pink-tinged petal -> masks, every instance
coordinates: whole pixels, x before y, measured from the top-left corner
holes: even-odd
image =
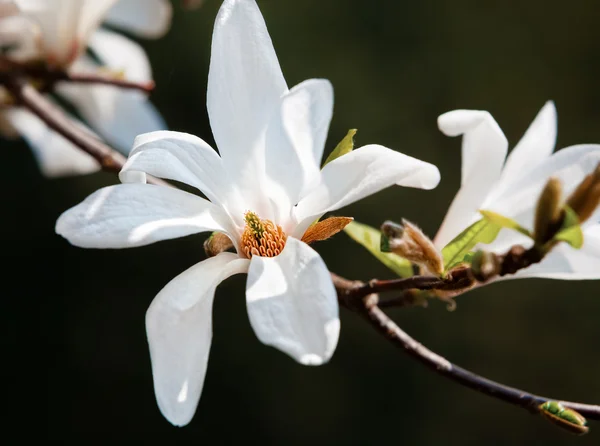
[[[328,270],[322,259],[312,248],[300,241],[290,237],[281,255],[272,258],[253,256],[250,263],[246,292],[247,306],[250,322],[259,340],[282,351],[301,363],[307,365],[319,365],[328,361],[336,348],[340,330],[339,311],[336,292]]]
[[[154,299],[146,314],[146,327],[151,359],[155,392],[159,409],[168,421],[177,426],[186,425],[192,419],[202,392],[212,337],[212,305],[216,287],[229,276],[247,271],[249,261],[231,253],[223,253],[196,264],[175,278],[164,287]]]
[[[230,219],[219,207],[202,198],[174,188],[144,184],[122,184],[103,188],[90,195],[80,204],[64,212],[59,218],[56,224],[56,232],[64,237],[73,245],[88,248],[126,248],[140,246],[163,240],[175,238],[206,231],[219,231],[231,233]]]
[[[132,33],[143,38],[158,38],[164,35],[170,27],[172,15],[172,7],[170,0],[120,0],[109,10],[104,22]]]
[[[551,155],[555,147],[557,131],[557,115],[555,106],[552,101],[548,101],[540,111],[521,139],[508,156],[501,177],[502,182],[509,182],[514,179],[526,174],[527,170],[539,163]]]
[[[100,170],[100,166],[95,159],[71,143],[62,136],[48,128],[37,116],[21,108],[13,108],[6,111],[4,115],[8,121],[27,142],[32,150],[43,174],[48,177],[56,177],[86,174]],[[76,123],[82,127],[81,123]]]
[[[133,172],[143,172],[156,177],[178,181],[193,186],[206,195],[209,200],[224,207],[242,224],[245,210],[241,204],[238,191],[223,166],[221,158],[208,144],[198,137],[184,133],[168,131],[158,131],[140,135],[136,137],[128,160],[119,175],[122,181]]]
[[[270,218],[270,205],[262,199],[265,180],[265,147],[266,131],[272,115],[279,106],[281,96],[287,92],[287,87],[263,18],[254,0],[226,0],[221,7],[215,25],[213,35],[207,94],[207,105],[212,131],[220,153],[228,170],[246,196],[248,207],[264,218]]]
[[[320,166],[326,138],[333,111],[333,89],[329,81],[322,79],[310,79],[294,87],[282,97],[279,109],[274,115],[268,129],[266,146],[267,174],[272,183],[271,190],[279,193],[270,195],[276,199],[276,209],[287,210],[287,214],[276,217],[279,222],[288,217],[292,206],[296,204],[304,193],[318,184],[320,177]]]
[[[507,151],[508,143],[502,131],[491,115],[487,111],[467,110],[454,110],[438,117],[438,126],[443,133],[449,136],[456,136],[463,135],[462,152],[461,187],[453,201],[434,240],[436,247],[441,248],[472,223],[477,217],[477,212],[500,177]]]
[[[295,215],[298,226],[294,232],[294,236],[300,237],[312,222],[326,212],[335,210],[366,197],[394,184],[402,186],[429,189],[436,187],[440,179],[438,168],[431,164],[378,145],[368,145],[357,149],[327,164],[322,170],[321,182],[314,190],[300,201],[295,210]]]

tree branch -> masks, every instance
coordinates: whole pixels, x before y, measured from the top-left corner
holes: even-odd
[[[2,81],[18,103],[40,118],[47,126],[61,135],[76,146],[96,159],[101,166],[103,170],[118,173],[122,168],[126,160],[124,156],[112,149],[97,138],[77,126],[57,107],[49,101],[24,79],[6,76]],[[147,182],[158,185],[169,186],[168,182],[148,176]]]
[[[464,386],[528,410],[535,413],[539,412],[539,405],[547,401],[557,401],[551,398],[537,395],[492,381],[453,364],[443,357],[430,350],[403,331],[387,315],[378,305],[378,294],[372,294],[358,298],[355,290],[364,290],[365,284],[357,281],[350,281],[332,273],[332,278],[337,291],[339,300],[342,305],[361,314],[375,330],[393,344],[437,373]],[[600,406],[566,401],[559,401],[565,406],[575,410],[590,419],[600,420]]]

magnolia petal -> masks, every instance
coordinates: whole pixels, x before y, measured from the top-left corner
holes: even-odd
[[[316,185],[320,177],[320,165],[329,126],[333,112],[333,87],[329,81],[322,79],[310,79],[297,85],[282,97],[279,111],[275,113],[268,130],[266,146],[267,174],[274,183],[274,187],[279,187],[284,191],[281,195],[283,199],[278,208],[288,209],[288,217],[290,208],[298,202],[303,193]]]
[[[101,62],[104,69],[108,68],[118,74],[123,76],[128,80],[140,82],[152,81],[152,72],[150,63],[144,49],[137,43],[117,33],[99,28],[91,37],[89,43],[90,48]]]
[[[502,174],[502,181],[509,181],[523,175],[532,167],[551,155],[555,147],[557,131],[557,115],[555,106],[552,101],[548,101],[540,111],[521,139],[508,156]]]
[[[219,207],[202,198],[174,188],[144,184],[122,184],[103,188],[88,196],[82,203],[64,212],[59,218],[56,224],[56,232],[64,237],[73,245],[88,248],[125,248],[145,245],[159,241],[188,235],[205,231],[217,231],[230,232],[229,218]]]
[[[150,352],[156,398],[161,413],[174,425],[181,426],[188,424],[195,412],[203,387],[212,336],[212,307],[215,290],[221,281],[232,275],[248,271],[249,260],[240,258],[233,253],[222,253],[193,266],[175,278],[164,287],[154,299],[146,314],[146,328]]]
[[[573,146],[560,150],[540,163],[525,174],[515,179],[508,185],[503,188],[502,194],[494,197],[483,204],[483,208],[493,211],[514,219],[522,226],[532,228],[534,215],[537,201],[542,190],[550,177],[555,177],[560,181],[563,187],[565,198],[573,191],[586,175],[593,171],[600,161],[600,145],[589,144]]]
[[[50,63],[63,66],[67,65],[74,61],[86,46],[89,36],[100,24],[105,14],[117,0],[55,0],[51,1],[31,0],[14,0],[23,13],[35,20],[39,24],[44,53]]]
[[[462,150],[461,188],[456,195],[434,240],[436,247],[442,248],[477,218],[477,211],[500,176],[507,151],[508,143],[504,135],[493,117],[487,111],[467,110],[455,110],[438,116],[438,126],[443,133],[449,136],[456,136],[463,135]]]
[[[170,1],[166,0],[119,0],[109,11],[105,18],[105,22],[113,26],[123,29],[143,38],[158,38],[164,35],[170,27],[172,15],[172,7]]]
[[[280,104],[280,96],[287,92],[287,87],[263,18],[254,0],[226,0],[221,7],[214,28],[208,81],[207,104],[212,131],[222,158],[228,170],[246,196],[248,206],[264,218],[268,218],[269,210],[261,198],[265,180],[265,155],[264,151],[266,132],[272,114]]]
[[[298,226],[294,232],[294,236],[300,237],[312,222],[326,212],[335,210],[366,197],[394,184],[402,186],[429,189],[436,187],[440,179],[439,170],[433,165],[378,145],[368,145],[357,149],[329,163],[323,168],[321,182],[312,192],[301,200],[295,209],[295,215]]]
[[[250,322],[259,340],[282,351],[301,363],[307,365],[320,365],[328,361],[336,348],[340,330],[339,311],[336,292],[328,270],[320,256],[306,244],[289,236],[282,254],[273,258],[253,256],[250,263],[246,292],[247,306]]]
[[[81,85],[65,82],[57,84],[56,91],[73,104],[85,120],[110,143],[125,153],[129,152],[134,139],[137,135],[166,128],[166,124],[158,112],[142,92],[105,85]],[[134,42],[118,34],[106,31],[99,31],[94,34],[90,44],[105,66],[116,72],[122,72],[128,80],[143,82],[151,80],[150,65],[142,48]],[[88,58],[82,56],[73,67],[73,71],[93,71],[100,68]]]
[[[50,129],[35,115],[21,108],[12,108],[3,113],[9,122],[26,141],[30,145],[43,174],[48,177],[56,177],[91,173],[100,170],[100,165],[93,157],[84,152],[60,135]],[[84,125],[77,123],[82,127]]]
[[[121,180],[132,172],[139,171],[161,178],[178,181],[195,187],[205,194],[209,200],[216,204],[220,204],[241,220],[245,211],[239,203],[239,197],[236,189],[223,166],[221,158],[208,144],[198,137],[184,133],[169,131],[158,131],[140,135],[135,138],[133,148],[127,161],[120,174]]]

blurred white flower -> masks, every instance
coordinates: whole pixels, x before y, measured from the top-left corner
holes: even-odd
[[[458,110],[445,113],[438,118],[438,126],[443,133],[450,136],[463,135],[462,150],[462,172],[461,187],[453,201],[434,240],[436,247],[442,248],[463,230],[482,217],[478,210],[490,210],[516,220],[523,227],[532,229],[537,201],[550,176],[559,179],[567,196],[573,191],[586,175],[593,171],[600,161],[600,145],[585,144],[568,147],[553,154],[556,138],[556,110],[553,102],[547,102],[520,141],[506,158],[508,143],[497,123],[487,111]],[[600,278],[600,209],[581,225],[584,233],[584,245],[579,251],[564,243],[559,244],[540,262],[503,279],[540,277],[571,280]],[[483,249],[497,253],[504,253],[514,245],[522,245],[528,249],[533,243],[531,239],[513,230],[502,229],[497,239],[491,244],[482,246]]]
[[[8,48],[7,54],[11,60],[23,63],[39,61],[54,69],[78,73],[102,73],[141,83],[152,82],[151,67],[144,51],[138,44],[119,34],[99,27],[102,22],[124,29],[138,36],[152,38],[162,36],[169,27],[171,16],[171,3],[166,0],[15,0],[6,4],[18,7],[19,13],[0,19],[0,45]],[[58,82],[53,91],[71,104],[90,128],[120,150],[126,152],[130,147],[135,136],[142,133],[166,128],[164,121],[143,92],[123,89],[108,85],[95,85]],[[99,170],[99,165],[90,156],[82,152],[65,139],[48,128],[40,119],[23,108],[11,106],[10,101],[5,101],[2,107],[4,121],[9,123],[32,147],[42,170],[48,176],[83,173]]]
[[[247,272],[246,301],[251,324],[259,340],[280,349],[302,364],[319,365],[329,360],[337,344],[340,327],[337,298],[329,272],[320,256],[301,240],[310,224],[327,212],[336,210],[393,184],[429,189],[439,184],[439,170],[434,166],[378,145],[364,146],[332,161],[321,170],[320,165],[333,108],[333,90],[328,80],[310,79],[288,90],[260,10],[253,0],[225,0],[219,12],[214,29],[208,85],[207,103],[211,125],[220,154],[196,136],[174,132],[155,132],[139,136],[120,176],[125,183],[138,180],[148,174],[185,183],[200,190],[209,200],[174,188],[142,184],[122,184],[101,189],[59,217],[55,230],[76,246],[98,248],[127,248],[205,231],[220,231],[232,240],[237,253],[225,252],[198,263],[171,281],[156,297],[147,312],[146,321],[156,396],[161,412],[172,424],[185,425],[192,419],[202,390],[212,335],[212,302],[217,285],[232,274]]]

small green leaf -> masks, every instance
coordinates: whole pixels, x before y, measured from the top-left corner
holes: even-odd
[[[335,148],[330,154],[324,162],[323,167],[330,162],[352,151],[354,147],[354,137],[357,132],[357,129],[350,129],[346,135]]]
[[[484,218],[474,223],[463,231],[442,249],[442,254],[444,261],[446,271],[462,262],[469,262],[472,257],[471,250],[479,243],[487,244],[493,242],[502,228],[503,227]]]
[[[380,231],[370,226],[353,221],[343,229],[351,238],[364,247],[381,262],[401,277],[409,277],[413,275],[412,264],[407,260],[393,253],[385,253],[380,251],[381,235]]]
[[[521,226],[514,220],[492,211],[484,210],[479,210],[479,212],[484,218],[493,223],[504,228],[511,229],[516,231],[530,238],[533,238],[531,232],[525,228]]]
[[[565,215],[561,230],[554,236],[554,240],[559,241],[563,241],[569,244],[575,249],[579,249],[582,247],[584,240],[584,236],[579,221],[578,217],[574,210],[567,206],[564,207]]]

